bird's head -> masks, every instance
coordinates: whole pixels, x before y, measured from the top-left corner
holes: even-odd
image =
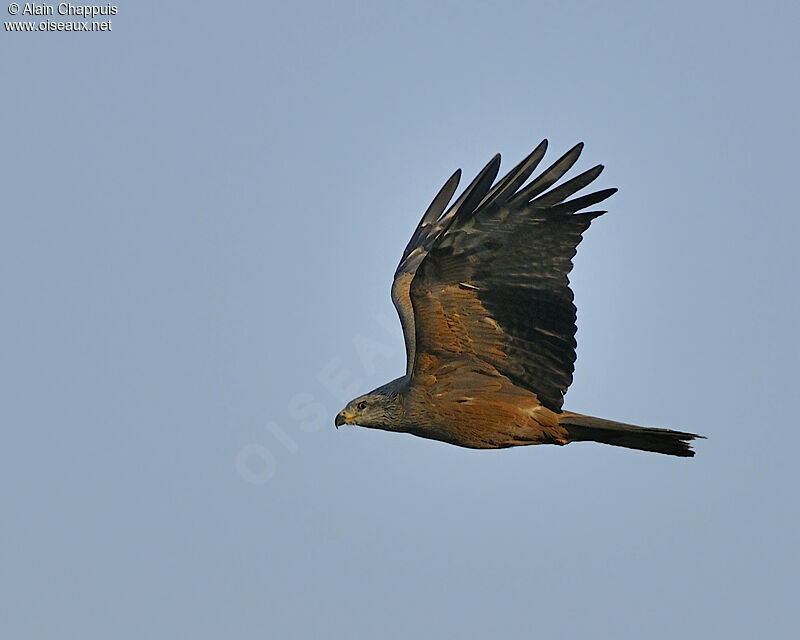
[[[377,393],[377,390],[358,397],[351,401],[347,405],[335,418],[335,427],[347,424],[387,430],[394,430],[398,428],[401,417],[401,411],[397,395]]]

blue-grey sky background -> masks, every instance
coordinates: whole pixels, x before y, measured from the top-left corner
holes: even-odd
[[[482,638],[797,637],[798,551],[798,231],[798,5],[789,3],[461,2],[354,3],[342,1],[300,3],[120,2],[109,33],[0,33],[0,68],[3,77],[0,239],[0,486],[0,635],[5,638]],[[590,444],[475,452],[409,436],[332,425],[345,401],[404,372],[403,340],[388,294],[394,267],[423,209],[455,167],[472,175],[497,151],[509,168],[546,136],[552,160],[580,139],[587,144],[577,169],[607,164],[597,185],[621,188],[580,246],[571,278],[579,310],[578,363],[565,407],[588,414],[706,434],[689,460]]]

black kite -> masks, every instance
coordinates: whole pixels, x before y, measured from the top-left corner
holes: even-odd
[[[660,428],[648,428],[562,411],[563,397],[572,380],[576,351],[576,310],[568,279],[576,249],[591,221],[606,211],[584,211],[615,193],[616,189],[607,189],[567,200],[597,178],[603,168],[601,164],[551,189],[579,158],[583,144],[576,145],[531,182],[525,184],[546,152],[546,139],[525,159],[495,184],[501,158],[497,154],[445,212],[461,176],[460,169],[447,181],[424,214],[402,256],[390,292],[403,327],[407,356],[406,375],[353,400],[336,416],[335,425],[350,424],[412,434],[470,448],[490,448],[589,441],[680,456],[694,456],[688,441],[702,436]]]

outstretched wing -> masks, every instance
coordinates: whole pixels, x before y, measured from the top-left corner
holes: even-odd
[[[460,168],[448,180],[436,196],[422,217],[400,260],[394,276],[391,292],[391,298],[400,318],[406,347],[407,363],[406,375],[410,377],[415,353],[415,330],[413,310],[410,298],[410,285],[418,267],[432,245],[437,221],[442,217],[442,213],[456,190],[461,174]]]
[[[499,169],[500,156],[496,154],[448,210],[444,212],[460,181],[461,169],[456,170],[439,191],[422,217],[402,255],[394,276],[391,292],[392,301],[399,315],[404,335],[407,359],[406,375],[411,376],[415,355],[416,337],[414,315],[410,294],[411,283],[418,268],[439,236],[462,211],[474,210],[487,195]],[[515,191],[530,175],[543,157],[547,147],[547,141],[543,140],[535,150],[498,183],[493,191],[500,195],[498,188],[506,188]]]
[[[584,145],[578,144],[528,184],[524,185],[546,150],[546,140],[532,154],[492,187],[499,165],[499,156],[494,157],[446,214],[434,217],[435,208],[426,213],[405,253],[393,289],[405,287],[404,277],[410,281],[409,297],[413,315],[403,321],[403,313],[408,313],[408,302],[400,314],[406,336],[411,376],[422,373],[431,355],[438,360],[469,357],[489,364],[515,384],[534,392],[545,407],[560,412],[564,394],[572,380],[575,359],[576,310],[567,277],[578,245],[591,220],[605,211],[580,212],[612,195],[617,189],[607,189],[567,200],[594,180],[604,168],[599,165],[551,189],[556,182],[574,165]],[[435,200],[456,188],[448,182]],[[406,261],[413,266],[413,272],[402,268]]]

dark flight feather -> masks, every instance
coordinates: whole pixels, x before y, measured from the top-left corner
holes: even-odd
[[[450,210],[443,216],[442,222],[446,225],[445,220],[455,219],[458,215],[467,216],[474,212],[479,204],[489,191],[498,173],[500,164],[500,155],[496,154],[474,179],[452,206]]]
[[[544,406],[555,411],[561,410],[564,394],[572,380],[575,358],[576,310],[567,278],[578,243],[594,216],[569,215],[609,197],[616,190],[608,189],[564,202],[569,197],[592,182],[601,172],[602,166],[594,167],[529,203],[529,198],[551,186],[576,162],[582,148],[579,143],[527,186],[518,191],[502,188],[472,211],[467,205],[477,198],[464,199],[447,228],[439,234],[418,269],[411,285],[412,305],[416,295],[465,281],[475,287],[475,293],[490,320],[500,328],[503,345],[502,354],[485,355],[484,359],[513,382],[535,393]],[[506,185],[522,186],[518,178],[539,160],[540,152],[532,154],[511,173]],[[426,338],[424,319],[417,318],[415,339],[417,348],[432,348]]]
[[[545,194],[538,197],[531,201],[531,205],[537,208],[544,208],[562,202],[567,198],[579,191],[595,180],[599,176],[603,169],[603,165],[598,165],[565,182],[561,185]]]
[[[544,156],[548,145],[547,140],[543,140],[535,149],[492,188],[480,204],[480,207],[487,207],[492,205],[496,201],[502,201],[506,199],[508,195],[515,193],[525,182],[529,178]]]
[[[422,244],[425,238],[430,232],[430,228],[441,215],[451,200],[460,180],[461,174],[461,169],[457,169],[452,175],[437,194],[422,217],[403,253],[398,268],[399,272],[404,262],[411,252]]]
[[[518,201],[530,201],[550,187],[559,179],[574,165],[581,153],[584,145],[581,141],[573,147],[557,160],[528,186],[518,192],[514,198]]]

